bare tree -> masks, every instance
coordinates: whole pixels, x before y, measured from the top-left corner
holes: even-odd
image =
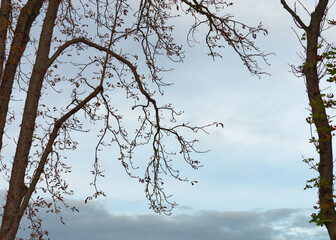
[[[327,94],[321,88],[324,84],[321,80],[328,75],[327,82],[335,82],[335,47],[326,40],[321,33],[336,22],[327,19],[327,14],[329,9],[335,2],[326,0],[319,0],[312,12],[309,12],[308,8],[299,1],[297,1],[310,16],[310,21],[307,25],[297,13],[296,8],[289,7],[285,0],[280,0],[283,7],[290,13],[298,28],[303,31],[302,36],[297,34],[304,49],[303,59],[304,63],[298,68],[293,67],[294,72],[299,76],[304,76],[307,93],[311,110],[311,116],[306,119],[311,126],[314,125],[317,133],[317,138],[315,138],[313,132],[310,141],[314,144],[319,155],[319,159],[316,163],[312,157],[303,160],[318,172],[319,176],[308,181],[306,188],[317,187],[319,200],[318,204],[315,208],[319,210],[318,214],[313,213],[311,222],[315,222],[317,225],[326,227],[332,240],[336,240],[336,215],[334,197],[335,197],[333,188],[334,182],[333,165],[334,167],[332,139],[334,135],[333,131],[336,129],[332,122],[332,117],[327,109],[334,109],[335,105],[334,95],[331,92]]]
[[[32,222],[32,238],[42,238],[44,233],[40,228],[40,219],[36,217],[39,208],[46,208],[53,212],[59,213],[58,203],[64,203],[64,195],[72,194],[61,174],[71,171],[61,154],[63,150],[76,149],[77,143],[72,137],[74,131],[84,132],[82,125],[86,124],[80,112],[92,122],[102,123],[101,133],[97,140],[93,170],[95,193],[86,200],[105,194],[96,185],[97,177],[102,176],[102,171],[99,167],[99,152],[102,146],[116,145],[119,149],[119,159],[128,174],[145,184],[145,192],[151,207],[155,212],[168,214],[174,205],[164,191],[162,175],[166,174],[182,181],[189,181],[180,175],[178,170],[174,168],[172,159],[178,155],[193,168],[197,169],[201,164],[191,156],[199,151],[194,147],[197,140],[189,140],[181,135],[181,130],[186,129],[194,132],[203,131],[210,125],[222,125],[217,123],[199,127],[192,126],[188,123],[179,123],[176,117],[181,114],[169,104],[159,105],[155,98],[168,83],[164,82],[161,76],[163,72],[169,70],[159,65],[159,59],[165,57],[180,63],[183,59],[182,47],[174,41],[173,35],[175,22],[181,20],[180,15],[185,15],[193,20],[188,36],[188,42],[195,42],[197,29],[204,25],[208,29],[205,38],[211,57],[220,56],[219,49],[227,45],[232,47],[252,74],[259,75],[263,73],[259,68],[257,62],[258,58],[265,60],[266,55],[255,46],[254,40],[258,34],[268,34],[261,24],[256,27],[249,26],[234,19],[231,15],[223,14],[231,4],[221,0],[166,0],[162,1],[148,0],[133,1],[119,0],[89,0],[81,1],[59,0],[32,0],[20,1],[2,0],[0,19],[0,74],[1,78],[0,95],[0,151],[13,141],[16,147],[12,162],[9,155],[1,155],[1,173],[9,181],[6,203],[3,210],[0,238],[4,240],[14,239],[24,213]],[[139,114],[139,125],[133,132],[124,126],[122,116],[117,112],[118,104],[109,99],[119,90],[125,91],[127,99],[133,102],[133,110]],[[146,162],[145,173],[141,176],[133,174],[134,163],[132,157],[135,148],[147,144],[152,148],[152,157]],[[48,103],[48,92],[62,93],[62,99],[69,97],[68,103],[62,107]],[[17,118],[22,114],[18,140],[8,134],[13,119]],[[25,103],[22,109],[13,108],[9,104],[16,100],[19,96],[24,96]],[[164,142],[171,138],[175,140],[180,147],[174,151],[169,149]],[[50,192],[52,202],[48,202],[41,194]],[[71,65],[71,72],[61,70]]]

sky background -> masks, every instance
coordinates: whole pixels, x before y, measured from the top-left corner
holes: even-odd
[[[310,133],[305,118],[309,116],[308,103],[303,78],[296,78],[291,72],[288,64],[301,65],[297,52],[301,51],[300,45],[292,29],[294,25],[292,19],[277,0],[233,1],[234,5],[228,9],[236,18],[251,25],[257,25],[261,20],[269,32],[269,36],[257,38],[257,44],[263,51],[276,53],[268,58],[271,66],[263,66],[271,75],[260,78],[251,76],[234,52],[228,46],[223,53],[223,58],[215,61],[209,58],[204,43],[190,49],[184,41],[186,56],[183,64],[172,65],[176,70],[164,75],[165,79],[175,84],[166,88],[164,97],[158,99],[159,103],[171,102],[177,108],[185,111],[181,119],[196,125],[206,124],[216,121],[224,124],[224,128],[209,128],[209,135],[201,134],[197,136],[200,140],[199,148],[212,151],[198,156],[204,166],[196,171],[178,163],[182,175],[199,182],[195,186],[170,179],[166,181],[166,191],[173,195],[172,200],[179,204],[174,210],[172,216],[155,215],[149,208],[142,185],[135,180],[128,177],[119,162],[114,148],[106,148],[101,155],[101,164],[106,176],[98,182],[100,187],[108,195],[84,205],[85,198],[92,193],[89,174],[94,156],[93,134],[82,135],[79,147],[75,152],[67,154],[73,168],[73,173],[66,178],[76,194],[68,199],[69,205],[76,205],[81,212],[74,214],[65,209],[62,214],[65,225],[61,224],[57,216],[43,213],[44,226],[50,233],[51,239],[98,239],[112,239],[215,240],[219,239],[232,240],[292,240],[328,240],[326,230],[309,223],[310,215],[317,200],[317,190],[303,190],[307,180],[316,176],[315,172],[302,162],[302,157],[316,157],[314,146],[309,143]],[[134,156],[137,161],[146,161],[145,154],[139,152]],[[186,33],[181,29],[178,39],[185,39]],[[181,28],[186,20],[180,19]]]

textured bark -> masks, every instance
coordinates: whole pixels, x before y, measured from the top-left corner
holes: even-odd
[[[0,78],[2,75],[4,62],[5,60],[5,56],[6,42],[9,23],[9,18],[11,11],[11,4],[12,4],[10,0],[3,0],[1,1],[0,18]]]
[[[324,104],[319,85],[319,78],[317,68],[318,58],[318,47],[321,30],[321,24],[324,20],[326,9],[327,11],[328,0],[319,0],[314,12],[312,13],[309,26],[306,26],[296,13],[290,9],[284,0],[280,0],[286,10],[290,13],[299,26],[305,31],[307,37],[306,54],[306,61],[303,67],[303,71],[306,81],[306,87],[310,104],[312,111],[312,118],[318,133],[318,146],[319,158],[318,171],[320,176],[319,183],[319,197],[320,211],[318,216],[324,220],[331,221],[324,223],[328,231],[331,240],[336,240],[336,216],[335,205],[333,197],[333,164],[332,141],[332,127],[330,126],[325,104]]]
[[[312,116],[318,133],[319,143],[319,155],[320,159],[318,169],[320,176],[319,197],[320,211],[319,215],[322,219],[331,220],[331,222],[326,222],[325,225],[328,231],[331,240],[336,240],[336,216],[335,205],[333,197],[333,163],[332,140],[332,129],[329,123],[328,117],[326,113],[326,109],[321,94],[319,86],[319,79],[316,67],[318,56],[318,44],[321,31],[321,23],[324,17],[328,2],[328,0],[320,0],[315,10],[312,14],[310,24],[306,32],[307,36],[307,54],[306,59],[307,67],[304,68],[304,74],[306,79],[307,89],[310,105],[312,108]]]
[[[49,53],[53,30],[57,14],[58,7],[61,1],[57,0],[50,0],[48,8],[39,39],[40,39],[36,59],[30,80],[27,94],[19,137],[13,164],[7,197],[0,234],[0,239],[7,240],[11,240],[15,238],[19,225],[21,219],[24,211],[19,211],[22,200],[24,197],[26,190],[24,183],[25,174],[34,131],[35,121],[37,114],[37,109],[44,77],[47,70],[45,63],[48,61]]]
[[[2,76],[0,75],[1,79],[0,92],[0,152],[2,148],[3,135],[6,122],[8,107],[12,90],[13,83],[16,72],[17,67],[20,62],[23,53],[29,40],[29,35],[32,24],[40,12],[42,5],[45,0],[29,0],[26,4],[21,11],[15,31],[13,40],[11,44],[10,52],[8,56],[4,71]],[[1,35],[0,40],[1,42]]]

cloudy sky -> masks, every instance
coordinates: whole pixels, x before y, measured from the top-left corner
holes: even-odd
[[[128,177],[116,159],[115,149],[105,149],[101,155],[102,163],[106,177],[100,180],[99,185],[108,196],[86,204],[82,202],[91,193],[89,173],[94,155],[91,136],[83,136],[77,151],[69,154],[73,168],[72,174],[68,176],[68,180],[75,193],[67,202],[79,208],[80,213],[71,213],[65,209],[62,215],[66,225],[61,224],[57,216],[42,214],[44,220],[44,228],[50,232],[51,239],[89,239],[188,240],[241,240],[245,239],[258,240],[328,240],[326,229],[309,224],[309,217],[317,200],[317,190],[303,190],[306,180],[317,175],[302,162],[302,157],[316,157],[313,145],[309,144],[310,133],[305,118],[309,116],[308,105],[303,79],[299,79],[289,72],[290,68],[288,64],[300,65],[297,53],[302,50],[292,29],[294,25],[290,16],[281,6],[280,1],[262,0],[236,0],[230,10],[237,18],[256,26],[261,20],[269,32],[268,36],[257,39],[257,44],[266,52],[275,52],[269,59],[270,66],[263,66],[272,76],[254,77],[245,69],[240,60],[229,47],[224,50],[223,58],[214,62],[207,55],[207,51],[203,44],[189,49],[185,43],[186,57],[183,64],[174,65],[175,71],[165,74],[165,78],[174,83],[173,87],[165,88],[165,96],[158,101],[173,103],[176,108],[184,110],[183,120],[199,125],[215,121],[224,123],[224,128],[210,128],[208,134],[199,135],[201,149],[210,149],[211,152],[197,156],[205,166],[195,171],[182,164],[180,168],[182,174],[192,180],[197,180],[199,184],[182,183],[168,178],[166,190],[179,205],[174,210],[172,216],[155,215],[149,208],[142,186],[135,180]],[[145,161],[145,156],[140,152],[133,157],[138,161]]]

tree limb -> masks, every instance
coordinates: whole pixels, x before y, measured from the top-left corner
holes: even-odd
[[[76,38],[66,42],[58,48],[54,54],[50,57],[46,64],[49,69],[50,66],[63,51],[68,47],[76,43],[82,42],[82,41],[86,39],[84,38]]]
[[[299,25],[302,28],[306,31],[310,30],[309,29],[309,27],[305,25],[301,19],[288,5],[285,0],[281,0],[281,3],[285,9],[289,12],[294,19]]]
[[[55,140],[58,135],[58,132],[63,123],[73,115],[81,109],[92,99],[98,95],[103,89],[102,85],[97,86],[95,90],[82,101],[75,107],[59,119],[55,121],[54,127],[51,134],[38,166],[35,172],[26,194],[25,195],[17,215],[18,218],[21,218],[25,210],[28,205],[29,201],[38,181],[39,180],[42,173],[49,154],[52,150],[53,145]]]

